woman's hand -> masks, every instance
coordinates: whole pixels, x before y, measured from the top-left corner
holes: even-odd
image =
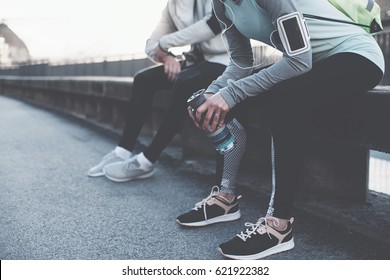
[[[195,119],[190,110],[189,111],[191,119],[192,119],[197,127],[206,131],[215,131],[217,126],[221,126],[224,124],[225,118],[230,109],[228,105],[221,95],[217,93],[210,96],[210,94],[206,94],[206,97],[211,96],[197,109]],[[205,116],[203,121],[201,124],[202,116],[205,112]]]

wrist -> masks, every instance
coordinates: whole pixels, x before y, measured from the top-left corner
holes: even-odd
[[[217,94],[224,100],[230,109],[231,109],[235,106],[237,102],[236,101],[231,95],[227,94],[227,92],[223,90],[220,90]]]
[[[162,47],[160,41],[158,45],[158,46],[161,51],[167,54],[170,52]]]
[[[167,55],[174,57],[176,57],[173,53],[168,50],[164,49],[159,42],[158,46],[161,51]]]

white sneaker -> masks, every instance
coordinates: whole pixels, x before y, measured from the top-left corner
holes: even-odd
[[[137,160],[138,155],[136,155],[124,161],[111,164],[106,166],[103,170],[106,177],[111,180],[115,182],[124,182],[136,179],[141,179],[150,177],[153,175],[155,166],[152,164],[149,166],[141,166],[140,162]]]
[[[121,162],[125,160],[117,155],[114,150],[110,152],[103,157],[99,164],[93,167],[87,172],[88,176],[93,177],[103,176],[104,174],[103,168],[112,163]]]

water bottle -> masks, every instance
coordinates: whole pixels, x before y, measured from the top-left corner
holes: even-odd
[[[235,140],[228,127],[224,123],[222,126],[218,126],[214,132],[206,133],[209,140],[218,152],[222,154],[227,152],[234,148],[235,144]],[[194,115],[195,116],[196,111],[198,107],[202,105],[207,99],[204,94],[205,90],[201,89],[193,94],[187,101],[187,103],[191,108]],[[205,114],[203,114],[201,122],[203,122]]]

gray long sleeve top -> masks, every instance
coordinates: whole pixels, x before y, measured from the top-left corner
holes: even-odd
[[[384,60],[382,52],[373,37],[358,26],[342,23],[308,19],[306,21],[310,35],[310,42],[311,48],[302,54],[291,56],[287,55],[281,46],[275,46],[284,52],[283,58],[271,66],[252,75],[253,56],[250,39],[258,40],[271,45],[270,37],[276,28],[276,21],[281,16],[295,12],[322,16],[335,19],[348,20],[346,16],[339,11],[326,0],[242,0],[238,5],[229,0],[224,1],[218,0],[213,0],[215,12],[223,27],[228,27],[225,33],[229,46],[231,61],[223,74],[208,87],[207,91],[213,93],[219,92],[231,108],[249,96],[254,96],[267,91],[281,81],[301,75],[311,70],[312,63],[341,52],[349,52],[356,53],[368,58],[384,71]]]

